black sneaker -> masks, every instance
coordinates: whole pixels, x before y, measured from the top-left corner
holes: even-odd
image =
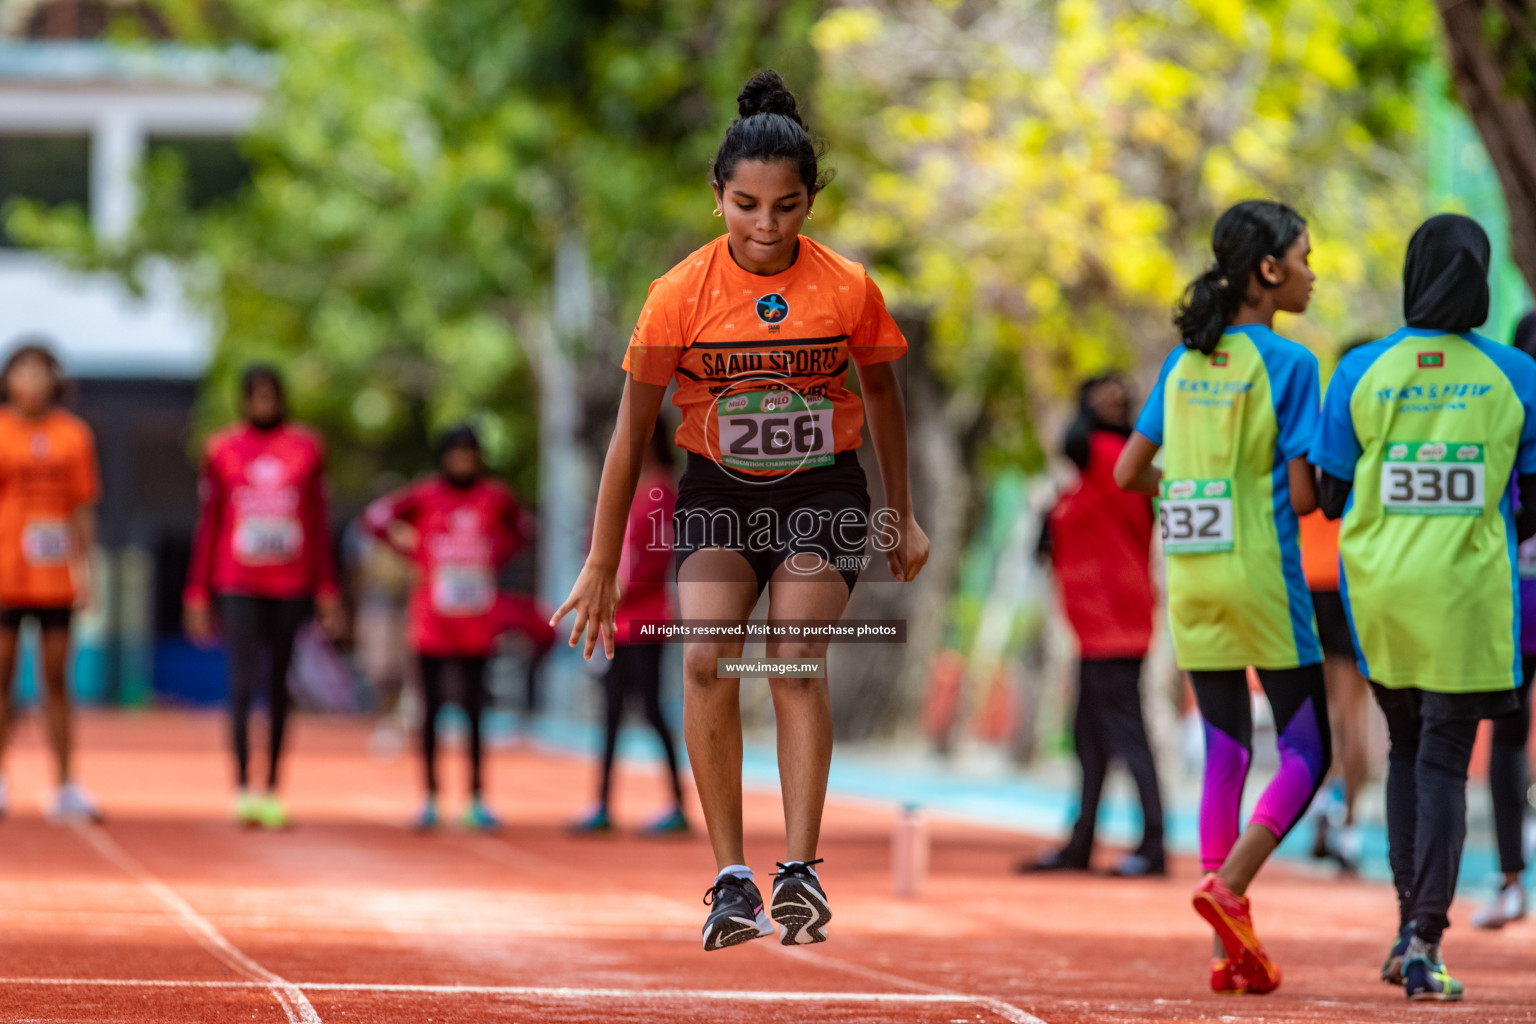
[[[1406,997],[1412,1001],[1461,1001],[1465,992],[1461,983],[1450,976],[1441,958],[1439,944],[1430,945],[1415,937],[1404,954],[1403,974]]]
[[[813,944],[826,941],[825,927],[832,916],[824,890],[811,867],[822,862],[819,858],[809,862],[779,863],[772,892],[771,916],[783,928],[781,942],[785,945]]]
[[[703,947],[705,951],[714,951],[773,934],[774,927],[764,910],[761,894],[753,881],[733,875],[723,875],[706,892],[703,901],[711,910],[703,929]]]
[[[1403,926],[1398,934],[1380,971],[1381,980],[1389,984],[1404,985],[1403,968],[1403,959],[1413,935],[1412,923]]]

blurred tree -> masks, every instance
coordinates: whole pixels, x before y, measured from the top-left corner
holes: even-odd
[[[1454,85],[1481,137],[1502,186],[1508,210],[1511,254],[1531,291],[1536,291],[1536,7],[1527,0],[1437,0],[1449,45]]]
[[[892,1],[834,9],[820,23],[813,38],[823,58],[822,119],[849,174],[839,195],[838,235],[892,276],[898,296],[934,310],[933,365],[983,422],[994,454],[1030,460],[1030,426],[1084,374],[1108,365],[1152,369],[1176,340],[1168,314],[1183,285],[1208,261],[1209,230],[1217,214],[1235,200],[1264,195],[1293,203],[1309,218],[1320,278],[1316,306],[1306,321],[1285,328],[1324,350],[1360,330],[1387,324],[1406,229],[1418,214],[1423,172],[1415,153],[1420,127],[1410,84],[1434,56],[1434,10],[1419,0],[1177,0],[1156,4],[1119,0]]]
[[[570,402],[595,406],[588,422],[597,445],[606,440],[618,387],[617,362],[649,281],[713,233],[706,170],[719,132],[734,114],[734,93],[753,69],[772,60],[794,81],[809,84],[815,54],[801,44],[821,7],[806,0],[720,4],[697,0],[528,0],[513,7],[488,0],[159,0],[158,9],[180,40],[211,45],[251,44],[273,55],[273,80],[261,121],[243,146],[253,170],[252,185],[229,202],[194,210],[175,154],[150,161],[142,178],[142,215],[131,237],[117,241],[94,238],[82,212],[16,204],[6,223],[30,244],[51,248],[82,268],[112,269],[134,283],[146,260],[168,258],[182,265],[218,324],[219,338],[200,417],[205,430],[233,416],[233,376],[250,359],[270,359],[287,367],[298,413],[324,429],[337,450],[335,473],[341,491],[360,494],[381,468],[415,472],[426,466],[428,433],[465,416],[481,425],[493,460],[525,490],[536,490],[538,401],[530,352],[539,333],[550,333],[555,252],[562,238],[579,237],[594,271],[583,336],[560,339],[578,367]]]
[[[982,609],[944,607],[985,486],[1003,464],[1038,469],[1057,438],[1068,396],[1082,377],[1108,367],[1131,368],[1146,386],[1177,337],[1169,320],[1175,298],[1209,259],[1209,230],[1220,210],[1242,198],[1273,197],[1292,203],[1309,218],[1319,279],[1312,315],[1279,326],[1328,357],[1344,340],[1392,326],[1402,246],[1421,211],[1420,120],[1410,85],[1434,55],[1435,15],[1427,0],[1057,0],[886,0],[838,6],[819,21],[812,38],[823,60],[818,120],[844,173],[826,204],[836,242],[868,257],[894,301],[928,311],[924,361],[909,370],[914,464],[914,494],[932,496],[922,515],[934,540],[933,583],[911,615],[914,651],[945,640],[969,651],[971,637],[944,624],[982,622]],[[896,669],[921,676],[927,664],[910,662]]]

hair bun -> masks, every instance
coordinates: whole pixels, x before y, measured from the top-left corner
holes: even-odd
[[[789,118],[804,127],[798,112],[796,97],[788,89],[783,79],[776,71],[765,69],[754,74],[738,93],[738,116],[744,119],[759,113],[778,114]]]

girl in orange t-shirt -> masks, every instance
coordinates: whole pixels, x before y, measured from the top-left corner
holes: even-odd
[[[66,677],[73,609],[89,605],[93,588],[89,561],[95,538],[94,505],[100,493],[93,434],[81,420],[59,406],[63,393],[62,371],[57,359],[46,346],[29,342],[14,349],[0,374],[5,404],[0,410],[0,752],[8,736],[11,713],[11,684],[15,671],[20,630],[25,619],[35,619],[39,628],[43,691],[59,786],[48,812],[54,822],[100,819],[94,799],[73,780],[71,713]],[[0,780],[0,814],[5,810],[7,794]]]
[[[744,624],[766,586],[770,620],[834,622],[842,616],[872,532],[896,581],[913,579],[927,559],[928,541],[913,515],[908,480],[904,405],[891,364],[907,346],[864,269],[799,233],[825,180],[793,96],[774,71],[754,75],[738,95],[739,118],[731,125],[713,163],[714,202],[728,232],[691,255],[654,283],[625,358],[627,380],[599,489],[591,552],[555,622],[574,610],[573,647],[584,634],[588,658],[599,638],[613,658],[619,569],[627,520],[643,458],[665,391],[676,381],[675,403],[684,416],[675,441],[690,454],[678,490],[674,532],[681,619]],[[772,677],[770,683],[777,725],[788,846],[767,907],[743,859],[739,675],[719,674],[717,660],[741,658],[744,634],[685,639],[684,736],[719,872],[707,891],[703,946],[711,951],[772,934],[777,921],[785,945],[824,941],[831,909],[814,867],[832,747],[830,696],[825,677]],[[866,408],[888,507],[874,512],[857,452]],[[767,657],[799,660],[825,657],[824,638],[768,639]],[[844,385],[851,366],[858,375],[862,400]]]

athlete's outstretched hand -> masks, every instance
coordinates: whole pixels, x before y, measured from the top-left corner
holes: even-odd
[[[616,628],[615,619],[619,596],[619,588],[616,570],[605,570],[589,564],[584,566],[568,597],[551,618],[550,625],[555,626],[567,613],[575,611],[575,619],[567,645],[575,647],[585,633],[584,658],[590,659],[600,636],[606,655],[610,660],[614,657]]]
[[[184,606],[183,620],[186,634],[195,647],[210,647],[217,640],[216,628],[211,607],[206,601],[187,601]]]
[[[886,553],[889,570],[896,581],[903,582],[915,579],[927,562],[929,555],[929,539],[914,517],[909,514],[901,520],[897,527],[901,539],[895,547]]]

